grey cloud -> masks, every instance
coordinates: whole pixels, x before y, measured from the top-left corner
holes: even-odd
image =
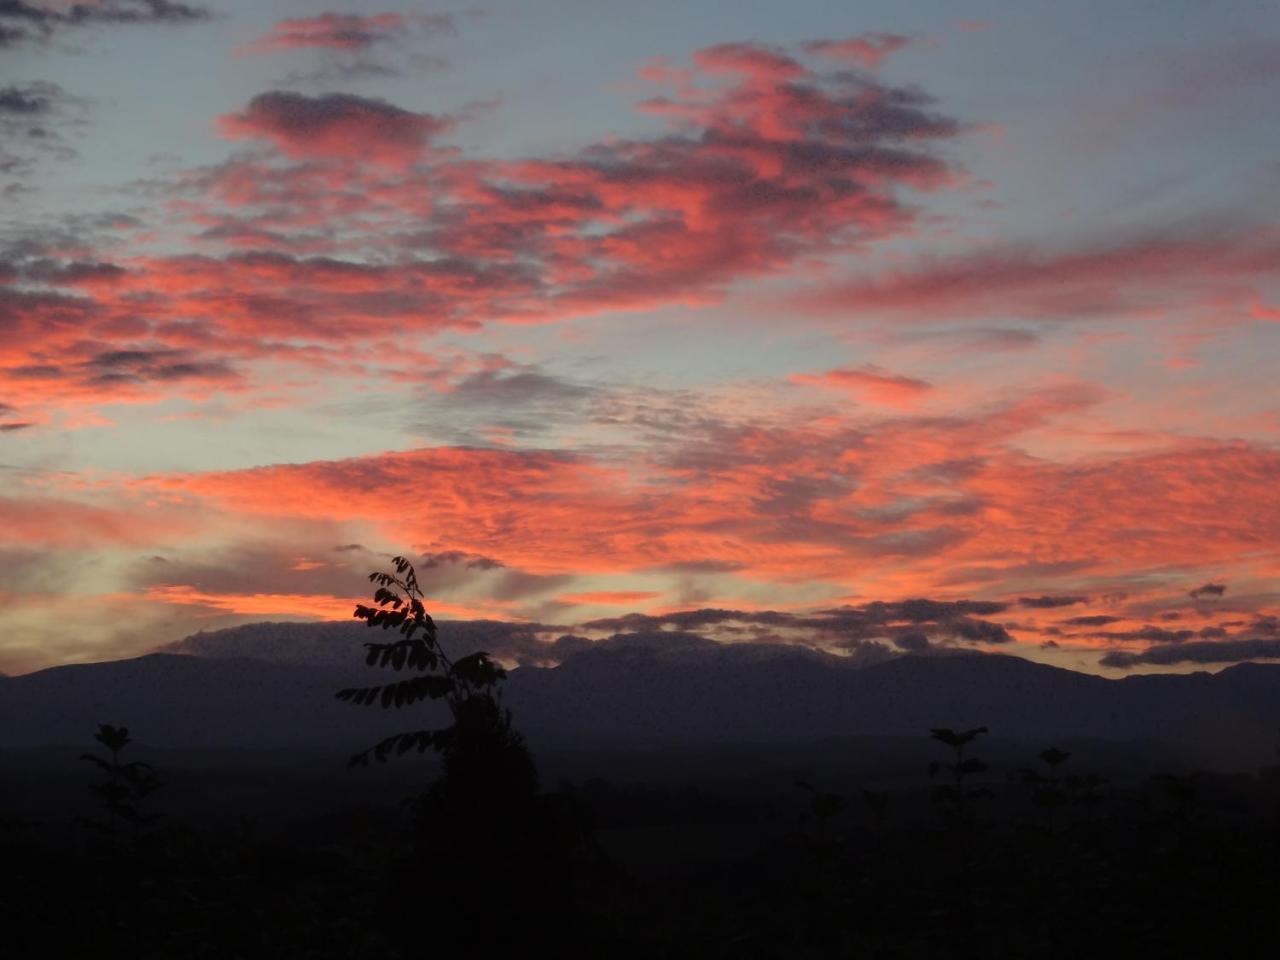
[[[417,431],[454,442],[475,444],[487,442],[484,431],[495,429],[512,434],[518,439],[538,437],[565,425],[585,421],[603,389],[555,376],[531,367],[482,371],[469,375],[454,385],[448,392],[425,394],[420,403],[430,415],[425,419],[418,419],[414,426]]]
[[[798,639],[817,646],[834,646],[852,651],[864,644],[883,640],[918,645],[918,636],[924,635],[932,644],[963,643],[1005,644],[1013,640],[1005,627],[980,617],[1004,611],[1006,604],[988,601],[942,601],[915,599],[897,602],[876,601],[858,606],[819,610],[807,615],[774,611],[742,611],[708,608],[654,616],[636,613],[582,623],[581,629],[617,632],[650,632],[664,630],[728,633],[738,624],[795,632]]]
[[[1122,618],[1106,615],[1087,615],[1065,619],[1059,622],[1067,626],[1104,626],[1121,620]]]
[[[239,379],[239,374],[226,362],[219,360],[198,360],[181,351],[166,349],[151,350],[126,350],[108,351],[97,354],[69,373],[93,384],[167,382],[196,379],[202,380],[233,381]]]
[[[1044,609],[1074,605],[1087,602],[1088,597],[1078,596],[1057,596],[1046,595],[1038,597],[1020,597],[1017,602],[1024,607]]]
[[[1198,600],[1204,597],[1220,597],[1224,595],[1228,587],[1224,584],[1209,582],[1188,592],[1188,596]]]
[[[106,25],[178,24],[209,19],[212,15],[207,8],[165,0],[98,0],[54,6],[27,2],[23,0],[0,0],[0,48],[46,41],[71,28],[93,24]]]
[[[67,138],[69,133],[85,124],[89,100],[72,95],[55,83],[37,81],[0,87],[0,175],[24,177],[32,173],[40,163],[52,160],[69,160],[78,155]]]
[[[1234,663],[1258,659],[1280,659],[1280,639],[1268,638],[1251,638],[1216,642],[1200,641],[1185,643],[1157,645],[1140,652],[1114,651],[1103,656],[1100,661],[1103,666],[1126,669],[1142,665],[1154,665],[1169,666],[1187,663],[1210,664]]]
[[[501,568],[505,566],[500,561],[480,555],[467,553],[455,550],[423,555],[416,569],[432,569],[448,565],[461,565],[470,570],[489,570]]]

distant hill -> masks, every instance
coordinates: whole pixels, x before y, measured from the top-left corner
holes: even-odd
[[[619,636],[572,654],[557,667],[522,667],[511,672],[505,698],[535,750],[691,747],[745,743],[773,744],[859,736],[925,736],[929,727],[987,725],[995,736],[1043,741],[1062,739],[1157,740],[1176,745],[1199,762],[1221,767],[1252,766],[1271,760],[1280,737],[1280,665],[1239,665],[1215,675],[1141,676],[1112,680],[998,655],[907,656],[858,669],[835,657],[795,647],[718,644],[683,633]],[[303,647],[285,640],[258,651],[264,658],[225,655],[249,650],[191,639],[177,646],[205,655],[159,653],[124,661],[59,667],[4,680],[0,706],[0,748],[83,743],[100,721],[124,724],[150,746],[252,748],[362,746],[381,734],[433,724],[432,706],[402,711],[352,707],[334,700],[333,691],[348,684],[376,682],[378,672],[362,667],[358,643],[370,635],[343,623],[320,630]]]
[[[760,653],[745,646],[714,649],[697,659],[671,660],[618,649],[590,650],[571,658],[557,669],[521,669],[511,677],[510,696],[528,728],[556,745],[574,742],[637,746],[685,742],[706,743],[795,741],[824,736],[920,736],[933,726],[987,726],[998,736],[1047,741],[1072,737],[1176,742],[1205,762],[1250,763],[1271,759],[1280,737],[1280,666],[1243,664],[1215,674],[1133,676],[1116,681],[1000,655],[906,656],[860,669],[842,668],[837,661],[782,648]]]

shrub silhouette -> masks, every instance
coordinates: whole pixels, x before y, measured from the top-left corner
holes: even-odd
[[[973,813],[973,801],[993,796],[988,788],[970,786],[970,778],[989,770],[986,763],[974,757],[966,756],[966,750],[978,737],[988,732],[988,728],[984,726],[962,731],[945,728],[931,728],[931,737],[949,747],[954,758],[948,763],[933,761],[928,767],[931,779],[941,773],[948,774],[950,782],[935,786],[932,792],[933,803],[949,833],[951,844],[950,859],[956,874],[951,893],[956,897],[956,925],[964,939],[956,945],[958,955],[968,955],[976,949],[972,936],[972,883],[971,868],[973,835],[976,831]]]
[[[399,640],[365,643],[367,665],[416,675],[385,684],[339,690],[337,698],[358,705],[400,708],[431,699],[446,703],[452,723],[440,728],[394,734],[350,758],[349,766],[367,766],[371,758],[380,762],[412,752],[434,751],[441,757],[443,774],[410,803],[414,823],[405,850],[394,867],[393,888],[386,901],[406,955],[446,943],[482,955],[497,954],[536,939],[564,951],[570,862],[553,805],[542,800],[534,761],[500,698],[505,671],[483,651],[453,660],[439,643],[436,625],[424,608],[424,597],[411,562],[399,555],[393,559],[394,572],[371,572],[374,606],[357,605],[353,614],[372,628],[398,631]],[[424,904],[447,921],[447,928],[418,922]]]
[[[979,736],[989,732],[986,726],[958,732],[949,728],[931,728],[931,737],[951,748],[954,759],[951,763],[933,762],[929,765],[929,777],[935,777],[942,771],[950,775],[950,783],[936,786],[933,791],[933,799],[944,818],[953,820],[958,824],[968,823],[972,815],[972,801],[992,796],[990,789],[970,786],[967,782],[973,775],[988,771],[988,765],[977,758],[965,756],[966,749]]]
[[[1055,812],[1071,799],[1070,785],[1058,769],[1070,758],[1071,754],[1054,747],[1050,747],[1038,753],[1038,758],[1045,766],[1045,773],[1032,768],[1022,769],[1021,774],[1023,783],[1031,787],[1033,805],[1043,810],[1045,815],[1044,829],[1047,835],[1053,836],[1055,829]]]
[[[104,835],[114,847],[118,842],[121,823],[132,826],[135,840],[143,828],[160,819],[157,813],[144,813],[142,807],[143,801],[162,786],[163,782],[152,766],[140,761],[123,762],[120,755],[131,740],[128,729],[101,723],[94,739],[109,750],[109,758],[89,753],[81,755],[80,759],[98,767],[104,774],[103,780],[90,786],[100,801],[105,813],[103,818],[80,818],[80,822]]]
[[[372,628],[395,629],[402,638],[389,643],[365,643],[367,666],[416,671],[416,676],[385,684],[339,690],[337,698],[358,705],[402,708],[424,700],[444,700],[454,723],[440,730],[421,730],[396,734],[351,757],[350,766],[367,765],[371,756],[382,763],[391,755],[433,750],[441,754],[451,777],[469,775],[478,755],[485,756],[485,763],[511,767],[512,775],[534,776],[522,738],[512,729],[510,713],[501,707],[499,685],[507,674],[483,651],[452,661],[439,644],[436,625],[424,608],[424,598],[411,562],[400,555],[393,559],[396,573],[374,572],[367,578],[378,585],[373,597],[376,606],[357,605],[353,614]]]

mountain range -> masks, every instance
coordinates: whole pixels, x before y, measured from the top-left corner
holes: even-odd
[[[1280,665],[1241,664],[1214,674],[1144,675],[1112,680],[997,654],[907,655],[867,666],[804,648],[762,644],[724,644],[682,632],[623,635],[576,648],[555,666],[522,666],[511,671],[503,697],[535,750],[605,750],[791,743],[846,737],[906,737],[926,735],[930,727],[988,726],[994,736],[1044,742],[1073,739],[1161,741],[1212,767],[1251,766],[1270,760],[1280,739]],[[266,748],[359,747],[392,732],[430,726],[442,718],[438,703],[401,711],[354,707],[333,698],[339,687],[379,682],[380,672],[363,667],[358,625],[270,625],[247,628],[196,635],[166,651],[122,661],[63,666],[0,680],[0,749],[83,743],[100,722],[129,725],[138,741],[159,748]]]

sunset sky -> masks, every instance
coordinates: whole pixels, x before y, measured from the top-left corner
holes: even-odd
[[[262,620],[346,618],[390,553],[416,556],[437,617],[536,621],[547,637],[675,626],[734,640],[783,640],[848,653],[974,647],[1117,676],[1136,669],[1211,669],[1280,652],[1280,9],[1266,2],[667,2],[484,0],[479,7],[310,2],[0,1],[0,672],[137,655],[196,631]],[[736,613],[669,618],[706,607]]]

